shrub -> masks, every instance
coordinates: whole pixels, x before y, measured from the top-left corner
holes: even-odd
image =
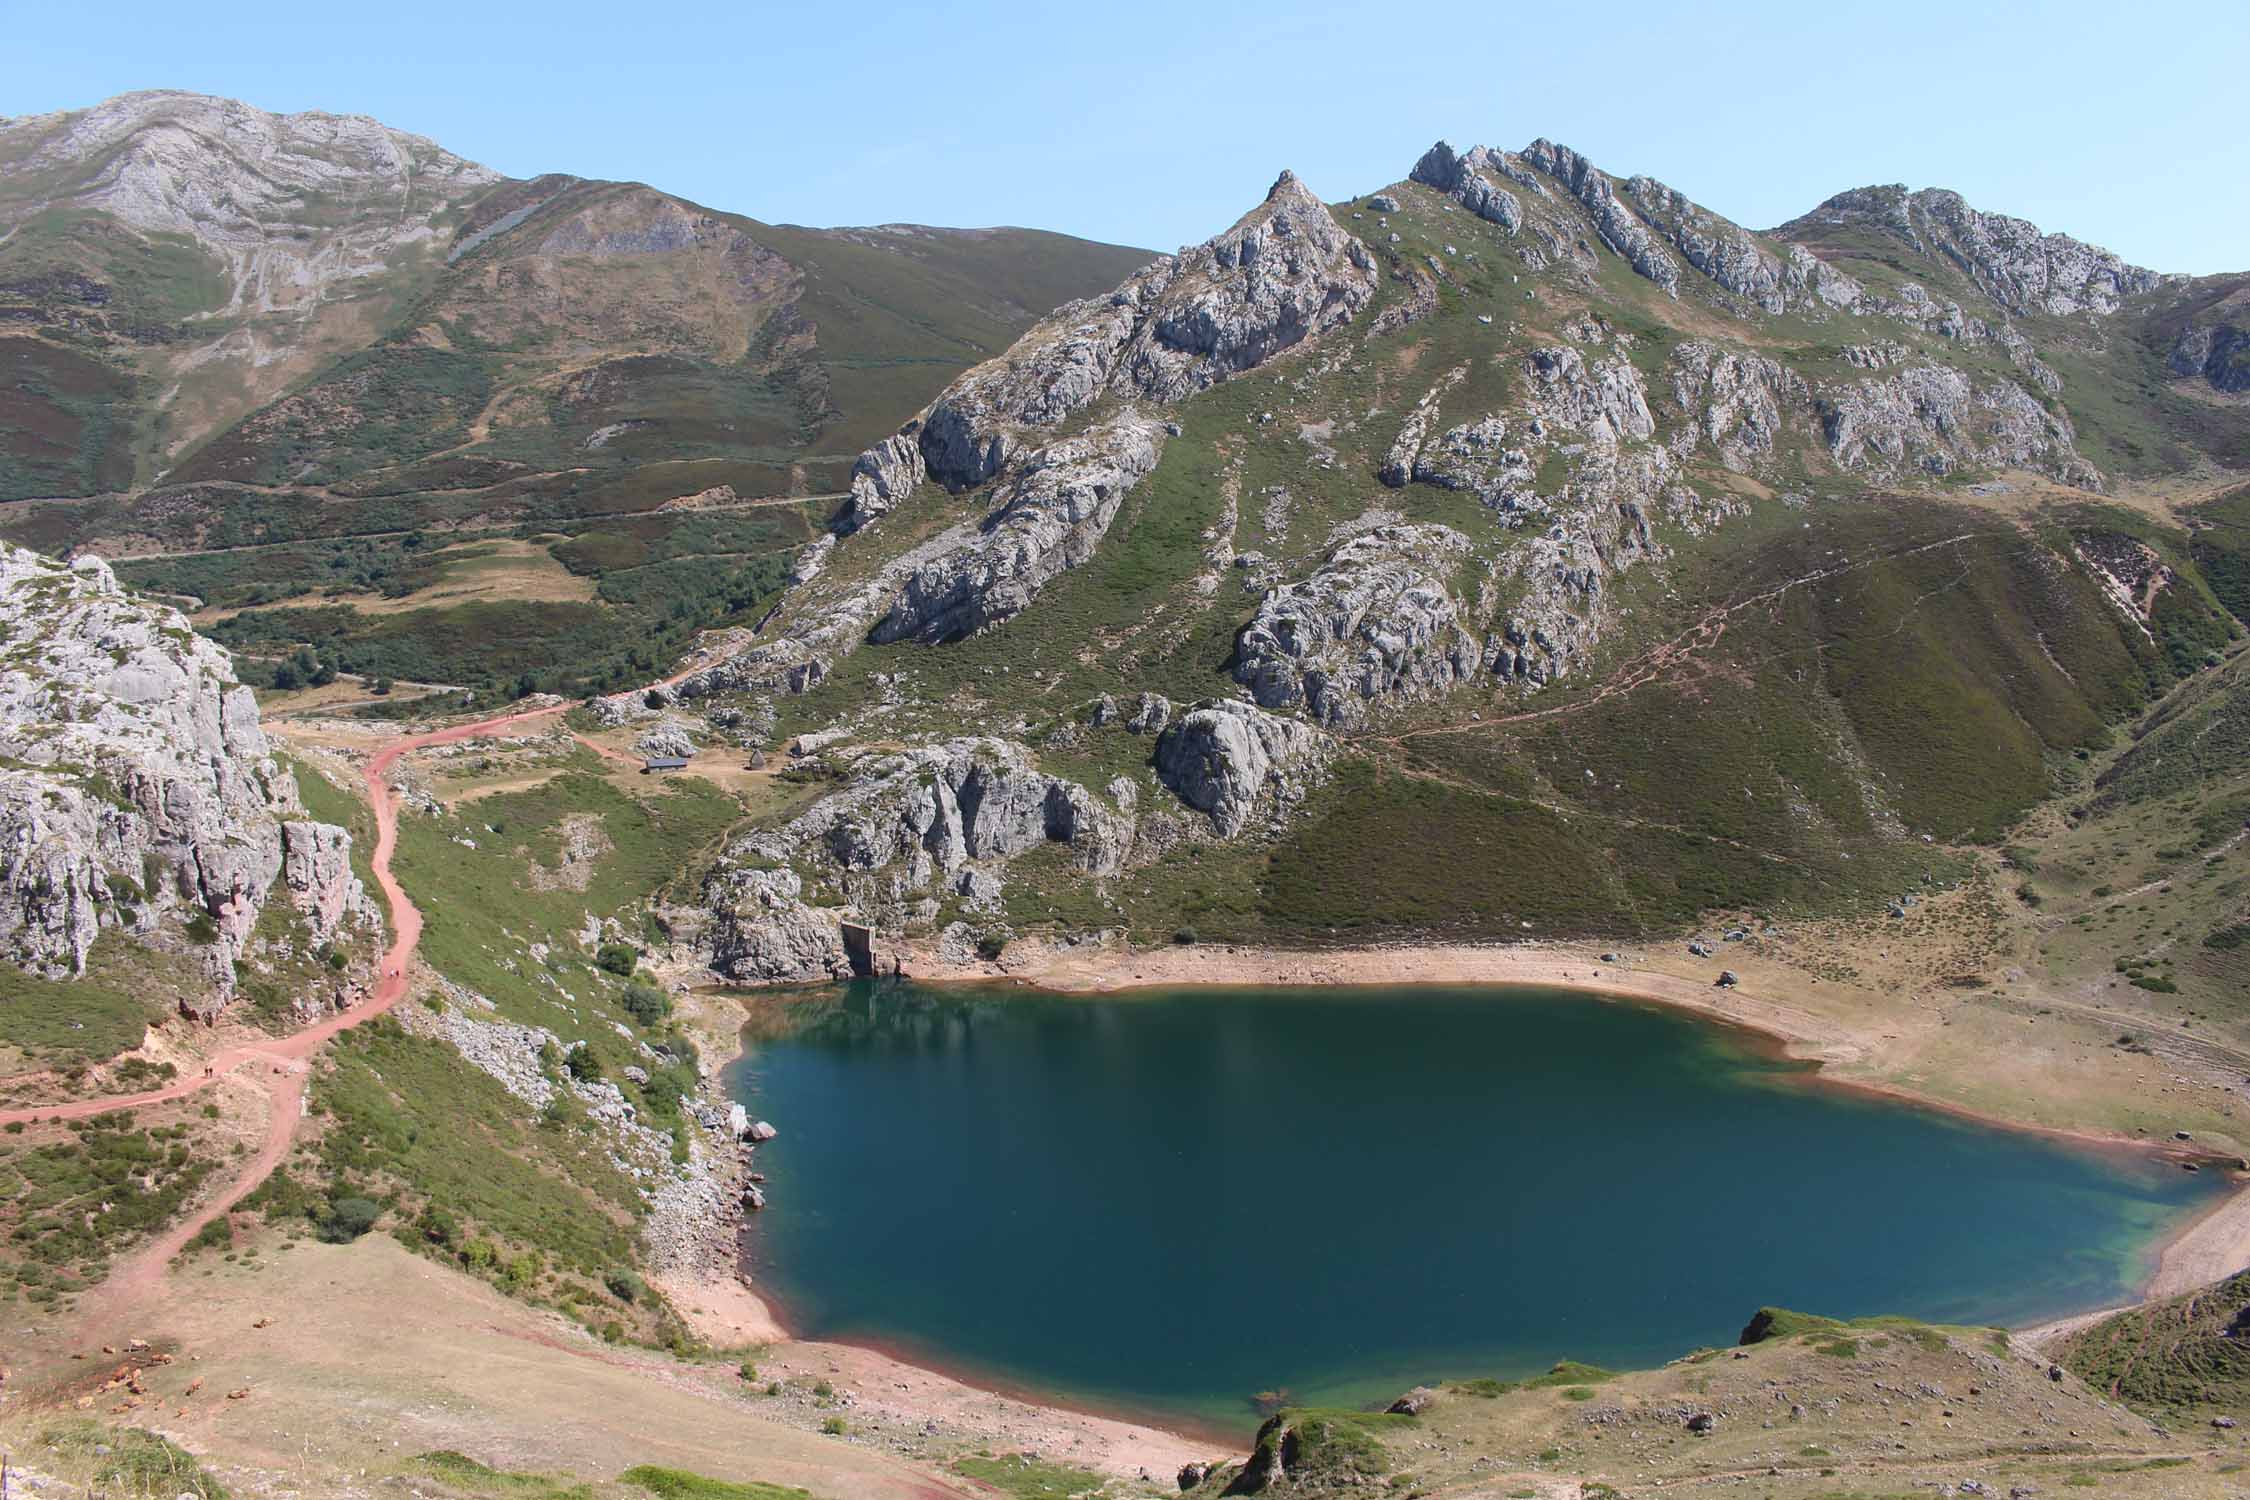
[[[573,1078],[582,1082],[596,1082],[604,1076],[599,1059],[588,1045],[580,1043],[567,1054],[566,1061],[568,1071]]]
[[[823,1421],[821,1430],[825,1434],[836,1436],[845,1435],[848,1431],[848,1425],[843,1417],[837,1416],[831,1416]]]
[[[185,1248],[189,1253],[216,1248],[232,1248],[232,1223],[224,1213],[211,1220],[189,1240]]]
[[[620,998],[621,1006],[642,1026],[654,1026],[671,1013],[672,1003],[670,996],[658,986],[639,980],[635,980],[627,984]]]
[[[610,1293],[623,1303],[634,1304],[646,1293],[646,1285],[638,1275],[628,1270],[612,1270],[605,1275],[605,1284]]]
[[[451,1246],[459,1233],[457,1222],[450,1213],[433,1204],[425,1208],[415,1222],[415,1227],[429,1243],[439,1246]]]
[[[317,1225],[320,1239],[330,1243],[349,1243],[367,1233],[381,1217],[382,1206],[371,1200],[355,1196],[333,1200]]]
[[[621,943],[602,944],[597,951],[596,962],[598,967],[620,977],[629,977],[634,973],[641,955],[640,950],[629,944]]]
[[[1005,933],[989,932],[979,937],[976,950],[980,958],[986,961],[996,961],[1004,953],[1008,943],[1008,937]]]
[[[759,1371],[753,1361],[745,1360],[738,1366],[738,1377],[746,1383],[751,1383],[757,1380]]]

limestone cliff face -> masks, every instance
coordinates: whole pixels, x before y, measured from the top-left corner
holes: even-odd
[[[237,684],[226,653],[192,632],[178,614],[126,593],[98,558],[68,566],[11,546],[0,550],[0,950],[15,962],[56,974],[79,971],[100,932],[117,927],[146,942],[199,948],[216,988],[224,992],[265,903],[279,898],[295,906],[319,943],[372,910],[349,865],[349,834],[305,818],[292,777],[272,756],[251,691]]]
[[[402,250],[441,239],[432,218],[447,205],[501,181],[499,174],[366,117],[312,112],[279,116],[236,101],[174,91],[144,91],[118,96],[90,109],[0,121],[0,160],[25,184],[50,183],[44,206],[102,210],[136,231],[183,236],[220,259],[232,286],[226,313],[298,310],[355,290],[357,282],[385,271]]]
[[[1960,267],[1990,298],[2012,313],[2042,312],[2055,315],[2114,312],[2125,298],[2156,288],[2165,278],[2156,272],[2130,264],[2114,253],[2063,234],[2046,234],[2027,220],[1975,210],[1958,193],[1934,188],[1910,193],[1901,185],[1861,188],[1838,194],[1776,234],[1813,234],[1826,225],[1862,224],[1892,235],[1921,252]]]
[[[872,527],[927,480],[967,490],[997,482],[982,518],[950,528],[853,584],[821,581],[832,549],[807,552],[803,578],[759,645],[682,683],[689,696],[758,686],[800,692],[825,678],[836,657],[864,639],[946,641],[990,628],[1025,608],[1054,578],[1091,557],[1130,490],[1155,468],[1170,430],[1160,410],[1347,324],[1374,296],[1379,282],[1372,255],[1293,174],[1284,172],[1259,206],[1213,240],[1152,263],[1106,296],[1068,304],[1030,330],[1006,352],[958,377],[922,414],[860,455],[832,531],[845,538]],[[1054,429],[1091,412],[1091,426],[1066,438]]]
[[[1465,612],[1449,591],[1450,574],[1469,551],[1468,537],[1440,525],[1392,525],[1363,532],[1340,543],[1309,579],[1270,590],[1237,640],[1233,674],[1266,709],[1300,709],[1326,727],[1355,728],[1366,722],[1372,708],[1393,701],[1441,696],[1477,671],[1483,645],[1463,624]]]
[[[1039,435],[1105,396],[1176,402],[1348,321],[1373,295],[1378,281],[1370,253],[1293,174],[1284,172],[1260,206],[1212,241],[1154,262],[1107,296],[1069,304],[1038,325],[1001,356],[964,373],[900,437],[914,440],[911,456],[892,438],[862,456],[839,527],[854,531],[882,514],[923,475],[954,487],[980,484],[1000,474]]]
[[[1136,826],[1130,798],[1103,797],[1075,782],[1039,771],[1025,746],[991,736],[967,736],[890,751],[841,752],[844,786],[780,827],[749,834],[724,851],[704,889],[712,966],[735,979],[765,981],[823,977],[845,969],[839,926],[845,911],[891,928],[934,919],[946,898],[964,898],[972,911],[997,911],[1010,860],[1046,844],[1068,846],[1074,865],[1093,876],[1115,875],[1131,852]],[[807,900],[807,873],[827,885],[828,905]]]

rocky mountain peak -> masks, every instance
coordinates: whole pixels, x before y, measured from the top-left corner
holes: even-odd
[[[386,268],[402,248],[439,237],[430,220],[441,207],[501,182],[499,175],[419,137],[361,116],[318,113],[276,114],[233,100],[175,91],[147,91],[117,96],[89,109],[18,118],[0,126],[0,226],[58,209],[101,212],[142,233],[183,235],[216,257],[231,275],[229,313],[303,308]]]
[[[1901,184],[1856,188],[1833,196],[1809,213],[1771,232],[1780,238],[1812,243],[1836,227],[1862,226],[1888,233],[1919,253],[1955,267],[2009,312],[2065,316],[2079,312],[2112,313],[2126,297],[2152,289],[2167,279],[2158,272],[2130,264],[2115,253],[2059,233],[2047,233],[2026,219],[1977,210],[1958,192],[1934,187],[1910,192]]]

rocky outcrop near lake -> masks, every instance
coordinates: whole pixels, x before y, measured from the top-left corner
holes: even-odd
[[[238,684],[231,661],[175,612],[128,593],[99,558],[68,565],[17,548],[0,548],[0,944],[14,962],[51,974],[79,973],[105,933],[197,955],[214,991],[225,993],[265,908],[278,900],[296,909],[313,944],[330,943],[347,925],[373,921],[371,902],[350,868],[350,834],[306,817],[291,773],[272,754],[251,689]]]

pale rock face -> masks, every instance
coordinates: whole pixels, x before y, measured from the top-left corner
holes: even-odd
[[[1845,468],[1895,471],[1911,465],[1941,475],[1964,463],[1989,467],[2035,469],[2087,488],[2100,489],[2103,476],[2075,452],[2073,434],[2065,417],[2050,412],[2019,387],[2000,379],[1978,384],[1957,370],[1933,365],[1909,365],[1881,378],[1824,392],[1818,403],[1824,434],[1833,455]]]
[[[1730,469],[1740,472],[1773,453],[1788,412],[1802,411],[1811,394],[1807,383],[1792,370],[1766,357],[1721,348],[1699,339],[1681,344],[1674,352],[1671,382],[1674,401],[1694,419],[1690,439],[1708,442]]]
[[[1442,377],[1426,392],[1402,426],[1387,455],[1379,477],[1385,485],[1395,488],[1404,487],[1414,476],[1416,464],[1429,428],[1436,418],[1446,395],[1470,374],[1470,366],[1462,363]]]
[[[1214,830],[1229,838],[1240,834],[1257,813],[1280,813],[1302,801],[1324,773],[1331,747],[1323,735],[1301,722],[1272,715],[1252,705],[1230,700],[1216,700],[1191,707],[1158,740],[1155,763],[1160,780],[1188,805],[1209,815]]]
[[[706,885],[705,898],[713,919],[706,929],[712,968],[725,976],[748,982],[804,981],[848,976],[850,968],[837,913],[812,907],[802,900],[802,880],[793,870],[730,868],[721,865]]]
[[[848,783],[783,826],[746,835],[723,853],[704,890],[713,968],[740,979],[781,980],[842,971],[845,961],[837,926],[847,911],[809,907],[796,868],[829,869],[847,894],[850,919],[895,927],[936,910],[934,897],[955,891],[987,906],[999,903],[1008,861],[1045,844],[1067,845],[1078,867],[1098,877],[1121,870],[1133,847],[1132,799],[1119,797],[1119,811],[1079,784],[1039,772],[1024,746],[991,737],[966,737],[884,752],[865,752],[843,763]]]
[[[201,911],[217,930],[204,954],[214,983],[222,992],[275,884],[307,918],[317,942],[371,910],[350,868],[348,834],[304,819],[293,781],[271,756],[250,690],[237,685],[226,653],[192,632],[182,616],[124,592],[106,564],[90,557],[68,567],[19,548],[0,548],[0,754],[10,767],[0,774],[0,942],[15,961],[53,972],[78,972],[103,927],[127,926],[140,937],[176,939],[165,919]]]
[[[1492,175],[1509,175],[1497,154],[1479,145],[1465,155],[1457,154],[1449,142],[1439,141],[1419,159],[1409,178],[1453,198],[1469,211],[1513,235],[1523,226],[1523,211],[1517,198],[1492,180]]]
[[[1023,430],[1054,426],[1107,393],[1173,403],[1349,320],[1373,295],[1378,281],[1371,255],[1292,174],[1284,173],[1259,208],[1206,244],[1156,261],[1107,296],[1069,304],[1030,331],[1004,354],[963,374],[910,430],[928,475],[953,486],[974,486],[1000,474],[1017,452],[1031,443]],[[870,470],[898,465],[870,450]]]
[[[1536,504],[1536,461],[1524,447],[1510,441],[1510,425],[1505,417],[1496,415],[1449,429],[1418,452],[1411,473],[1412,481],[1475,494],[1483,503],[1498,511],[1510,512]]]
[[[1588,212],[1605,244],[1644,277],[1676,297],[1680,268],[1652,231],[1616,193],[1610,179],[1579,154],[1541,138],[1521,153],[1523,159],[1562,183]]]
[[[971,537],[908,573],[889,611],[872,631],[877,643],[910,638],[945,642],[989,628],[1022,610],[1053,577],[1090,559],[1128,493],[1158,463],[1166,433],[1160,423],[1130,410],[1077,436],[1050,444],[1034,452],[1002,487],[997,505]]]
[[[90,109],[0,122],[0,162],[20,157],[24,173],[65,173],[54,203],[103,210],[137,231],[185,236],[222,260],[233,284],[229,313],[302,310],[351,290],[360,279],[381,273],[401,250],[440,237],[431,219],[443,207],[503,180],[496,173],[366,117],[310,113],[277,116],[239,102],[168,90],[120,95]]]
[[[2044,234],[2029,221],[1975,210],[1959,194],[1935,188],[1909,194],[1902,186],[1860,188],[1831,197],[1799,223],[1867,222],[1888,230],[1921,250],[1960,265],[1992,298],[2013,313],[2044,312],[2062,317],[2083,311],[2104,314],[2115,311],[2124,299],[2154,288],[2165,280],[2159,273],[2131,265],[2113,253],[2060,234]]]
[[[667,717],[638,735],[634,747],[636,752],[647,757],[685,757],[694,755],[697,748],[687,724],[681,720]]]
[[[1357,728],[1381,703],[1440,696],[1477,672],[1482,645],[1464,626],[1462,609],[1448,590],[1450,571],[1468,551],[1468,537],[1442,525],[1388,525],[1352,537],[1333,549],[1310,579],[1271,590],[1237,640],[1233,674],[1266,709],[1304,709],[1313,719],[1334,729]]]
[[[1749,232],[1712,213],[1655,179],[1637,175],[1627,183],[1627,193],[1649,223],[1694,267],[1724,289],[1770,313],[1779,314],[1787,309],[1783,263]]]
[[[1532,405],[1543,419],[1571,428],[1597,444],[1614,445],[1622,440],[1648,438],[1655,430],[1638,370],[1625,358],[1611,358],[1589,365],[1580,351],[1567,345],[1532,350],[1524,367],[1533,387]]]
[[[1801,302],[1808,296],[1831,308],[1848,310],[1858,305],[1866,295],[1865,288],[1854,278],[1832,267],[1801,245],[1791,245],[1788,249],[1782,276],[1784,288]]]
[[[832,526],[836,535],[849,535],[891,511],[925,480],[927,473],[919,445],[910,432],[891,436],[862,453],[854,463],[849,486],[849,495]]]

